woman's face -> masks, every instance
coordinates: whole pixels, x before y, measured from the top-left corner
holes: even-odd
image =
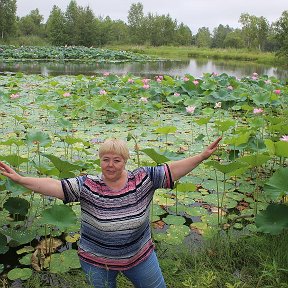
[[[105,153],[100,159],[100,164],[102,172],[103,175],[105,180],[112,181],[114,182],[120,179],[125,168],[126,163],[124,159],[121,155],[113,153]]]

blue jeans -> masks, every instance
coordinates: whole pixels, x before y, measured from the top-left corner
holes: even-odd
[[[133,284],[137,288],[166,288],[166,287],[156,254],[153,250],[151,255],[145,260],[129,270],[121,271]],[[82,268],[86,275],[88,282],[96,288],[116,288],[116,278],[119,272],[120,271],[114,270],[107,270],[90,264],[80,260]]]

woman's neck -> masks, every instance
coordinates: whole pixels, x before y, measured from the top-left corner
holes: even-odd
[[[117,190],[118,191],[125,187],[127,180],[128,174],[126,170],[124,170],[120,177],[117,179],[106,179],[104,175],[102,173],[102,179],[107,186],[113,190]]]

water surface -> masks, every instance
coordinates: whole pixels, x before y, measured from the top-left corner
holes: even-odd
[[[142,76],[164,75],[177,76],[181,77],[188,73],[196,77],[201,77],[205,73],[216,73],[221,74],[223,73],[240,78],[250,76],[255,72],[261,75],[273,76],[280,79],[288,79],[288,71],[284,69],[269,66],[265,65],[246,62],[240,62],[219,60],[201,59],[189,59],[180,61],[174,60],[140,63],[141,62],[121,63],[103,63],[89,62],[85,63],[75,62],[21,62],[0,62],[0,72],[5,73],[10,72],[14,73],[19,72],[23,72],[27,74],[40,74],[46,76],[69,75],[77,75],[81,74],[86,75],[100,75],[106,72],[109,72],[118,75],[130,74]]]

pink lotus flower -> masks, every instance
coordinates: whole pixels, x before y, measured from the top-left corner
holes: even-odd
[[[227,85],[227,89],[231,91],[233,90],[233,86],[229,85],[228,87]]]
[[[134,83],[134,80],[130,78],[126,81],[131,84]]]
[[[145,97],[141,97],[140,100],[140,102],[147,103],[148,103],[148,99]]]
[[[217,102],[217,104],[216,102],[214,108],[221,108],[222,103],[221,102]]]
[[[99,91],[99,94],[102,95],[106,95],[107,94],[106,90],[103,89]]]
[[[65,92],[63,95],[63,97],[70,97],[72,95],[68,92]]]
[[[251,77],[252,80],[258,80],[259,75],[257,74],[259,73],[254,72]]]
[[[184,77],[183,79],[185,83],[186,82],[190,80],[188,77]]]
[[[17,92],[16,94],[12,94],[10,95],[10,99],[16,99],[20,97],[20,96]]]
[[[181,94],[176,92],[175,91],[174,96],[179,97],[180,95]]]
[[[212,76],[218,76],[218,73],[214,72],[212,72]]]
[[[193,114],[196,108],[196,106],[187,106],[186,108],[186,112],[190,114]]]
[[[263,113],[264,110],[261,108],[254,108],[253,111],[254,114],[259,114]]]
[[[151,79],[144,78],[146,79],[142,79],[142,81],[144,85],[148,85],[148,84],[150,80]]]
[[[280,95],[281,94],[281,90],[279,89],[277,89],[273,91],[275,94]]]
[[[103,76],[109,76],[111,74],[109,72],[105,72],[104,71]]]
[[[199,83],[199,81],[197,80],[195,80],[193,81],[194,85],[198,85]]]
[[[279,139],[282,141],[288,142],[288,135],[284,135]]]
[[[265,84],[271,84],[271,80],[265,80],[265,82],[264,80]]]
[[[150,87],[150,85],[146,84],[145,83],[142,87],[144,88],[142,89],[149,89]]]
[[[157,82],[161,82],[162,81],[164,77],[161,75],[157,75],[159,76],[155,76],[155,78]]]

